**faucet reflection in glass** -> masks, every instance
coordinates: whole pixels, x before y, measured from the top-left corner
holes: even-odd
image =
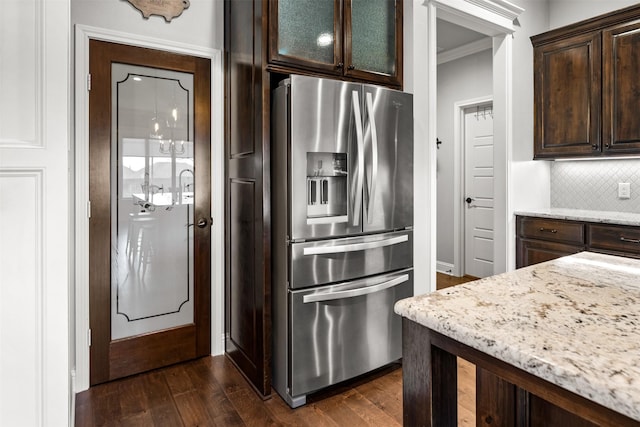
[[[178,196],[179,204],[183,204],[183,191],[189,190],[193,191],[193,187],[194,173],[192,169],[187,168],[180,171],[178,178],[178,192],[179,192]],[[183,184],[182,181],[184,172],[190,173],[192,178],[192,182]],[[194,197],[192,195],[185,197]]]

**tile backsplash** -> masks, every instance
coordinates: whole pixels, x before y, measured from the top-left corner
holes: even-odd
[[[560,161],[552,162],[550,170],[550,180],[551,208],[563,208],[608,211],[640,213],[640,159],[629,159],[627,160],[568,161]],[[618,183],[630,183],[631,193],[629,199],[618,199]]]

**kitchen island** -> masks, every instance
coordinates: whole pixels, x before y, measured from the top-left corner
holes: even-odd
[[[404,425],[454,426],[457,422],[456,355],[468,360],[478,367],[477,408],[478,425],[640,425],[640,260],[585,252],[447,289],[402,300],[396,304],[395,311],[403,317],[403,379]]]

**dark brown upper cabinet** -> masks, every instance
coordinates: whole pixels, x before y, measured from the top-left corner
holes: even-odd
[[[534,49],[534,159],[543,159],[640,155],[640,121],[636,113],[640,108],[640,46],[640,6],[635,6],[535,36],[531,38]]]
[[[269,4],[269,68],[273,71],[286,72],[300,72],[321,76],[323,75],[400,87],[402,83],[402,0],[271,0]]]
[[[599,35],[586,34],[540,46],[534,50],[534,73],[535,123],[534,158],[540,158],[570,156],[588,156],[600,151],[600,132],[601,74],[600,69],[601,43]]]
[[[603,101],[602,136],[605,152],[615,155],[629,153],[640,154],[640,21],[627,25],[620,25],[603,31]]]

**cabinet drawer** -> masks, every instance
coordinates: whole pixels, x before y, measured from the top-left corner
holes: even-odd
[[[519,233],[519,237],[525,238],[568,243],[580,245],[584,244],[584,224],[575,222],[542,218],[520,217],[518,223]]]
[[[628,254],[632,256],[640,256],[640,228],[623,226],[590,224],[588,233],[589,237],[589,248],[597,249],[614,252]]]

